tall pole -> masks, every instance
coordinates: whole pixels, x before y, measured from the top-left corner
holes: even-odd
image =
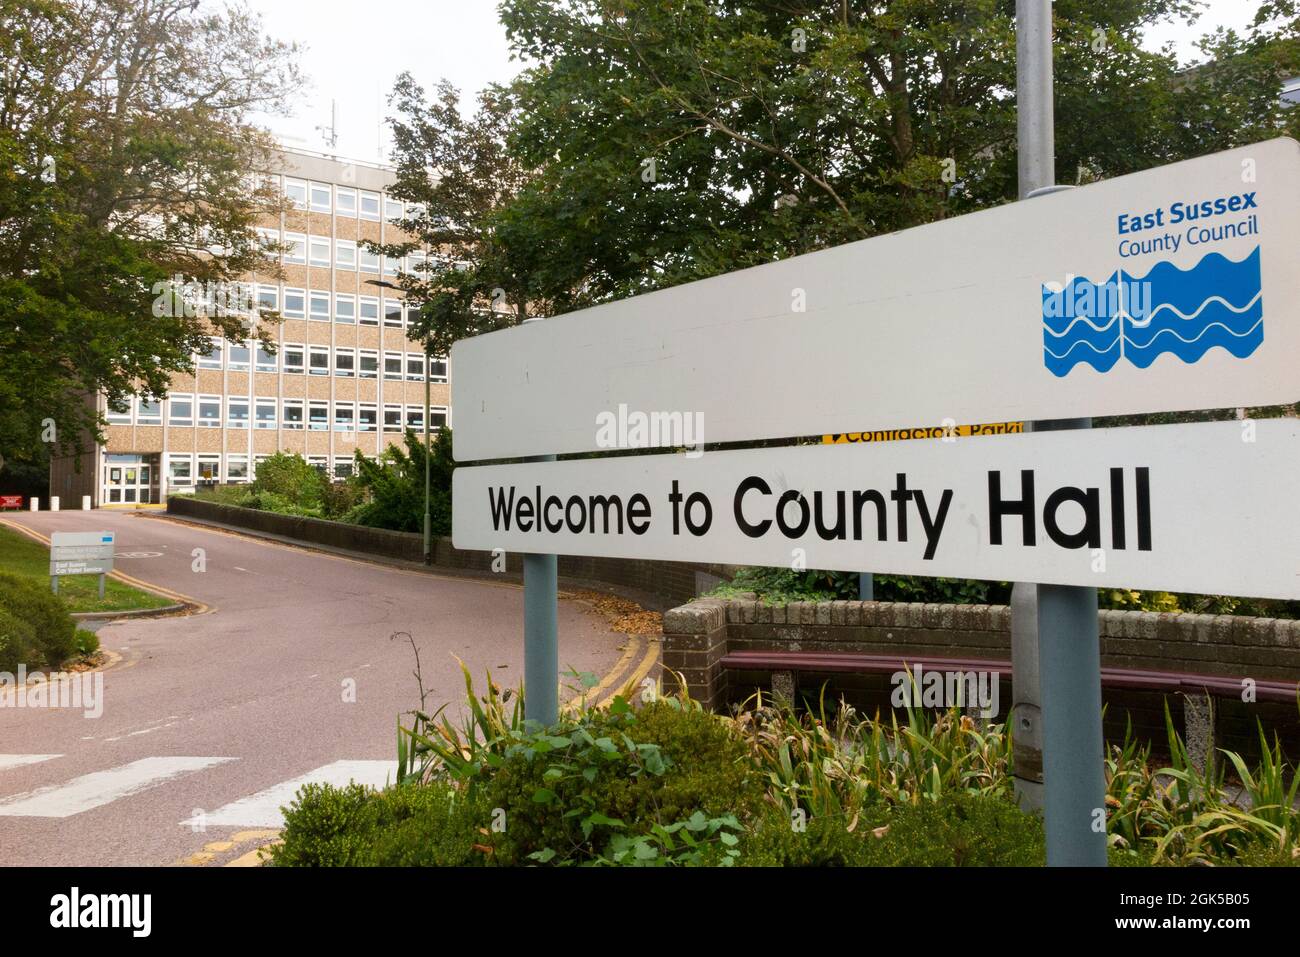
[[[1095,587],[1036,585],[1036,621],[1041,720],[1045,823],[1048,866],[1106,866],[1106,843],[1097,594]],[[1017,0],[1017,80],[1019,197],[1023,200],[1052,191],[1055,182],[1051,0]],[[1090,418],[1030,423],[1033,431],[1091,428]]]
[[[525,667],[525,718],[549,726],[557,723],[559,702],[558,607],[557,557],[553,554],[525,554],[523,558]],[[531,460],[542,462],[555,462],[555,455],[545,455]]]
[[[430,395],[430,367],[431,361],[429,341],[427,338],[424,344],[425,361],[424,366],[424,413],[423,422],[424,426],[425,464],[424,510],[423,531],[423,560],[426,565],[432,565],[431,534],[431,469],[430,420],[431,416]]]

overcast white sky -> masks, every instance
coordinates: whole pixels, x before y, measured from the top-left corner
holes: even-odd
[[[519,61],[513,60],[497,15],[497,0],[381,0],[369,4],[348,0],[247,0],[249,6],[263,16],[266,32],[282,40],[295,40],[305,47],[300,62],[310,82],[290,118],[268,117],[258,119],[289,144],[364,160],[388,159],[389,141],[380,121],[388,114],[386,99],[397,74],[407,68],[428,88],[445,76],[468,95],[465,105],[472,105],[472,94],[490,82],[507,82],[522,69]],[[1173,41],[1183,61],[1195,58],[1194,38],[1218,25],[1244,28],[1257,6],[1256,0],[1207,0],[1203,16],[1195,29],[1165,26],[1152,32],[1147,41],[1152,47]],[[337,146],[330,150],[317,126],[330,126],[331,100],[337,101]]]

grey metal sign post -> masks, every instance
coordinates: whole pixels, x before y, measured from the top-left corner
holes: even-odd
[[[557,556],[553,554],[525,554],[523,558],[525,669],[525,718],[550,726],[558,720],[558,690],[559,666],[558,643],[558,595]],[[544,455],[531,460],[540,462],[555,462],[555,455]]]
[[[1095,587],[1037,585],[1036,618],[1033,630],[1021,628],[1016,667],[1032,666],[1024,654],[1036,630],[1040,703],[1047,861],[1050,866],[1106,866],[1106,842],[1097,595]],[[1016,0],[1019,193],[1022,201],[1053,190],[1055,179],[1052,28],[1051,0]],[[1090,418],[1031,423],[1033,432],[1091,428]]]

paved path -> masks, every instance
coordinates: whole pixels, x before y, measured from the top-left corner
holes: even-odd
[[[41,533],[111,529],[117,533],[117,567],[126,574],[188,596],[208,606],[200,615],[117,621],[98,629],[102,647],[122,657],[105,671],[102,716],[88,719],[83,708],[0,708],[0,862],[7,864],[169,864],[278,824],[278,808],[303,780],[385,782],[395,769],[395,727],[398,713],[419,704],[411,643],[393,634],[408,631],[417,642],[430,706],[459,701],[464,691],[458,655],[481,683],[486,669],[500,686],[514,687],[522,680],[522,589],[509,583],[453,578],[365,562],[134,513],[106,511],[6,515],[5,520]],[[560,602],[561,665],[603,676],[639,663],[622,651],[628,640],[580,602]],[[195,571],[195,549],[202,549],[206,570]]]

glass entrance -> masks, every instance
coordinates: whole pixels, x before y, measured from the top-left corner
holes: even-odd
[[[101,496],[101,503],[105,505],[130,505],[151,503],[155,499],[157,482],[156,469],[151,456],[123,454],[109,454],[104,457]]]

